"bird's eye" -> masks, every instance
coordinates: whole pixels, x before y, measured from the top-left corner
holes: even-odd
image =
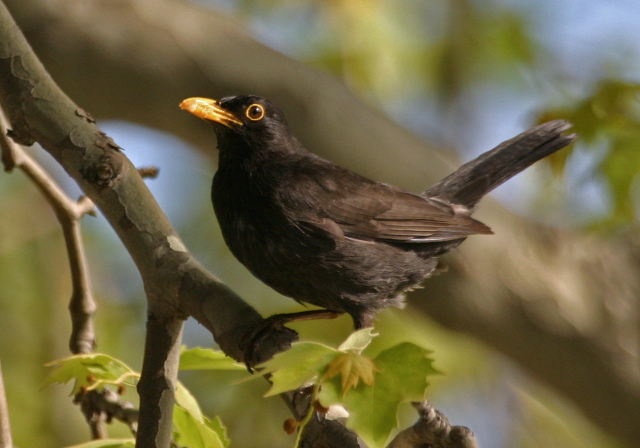
[[[247,108],[245,113],[247,117],[248,118],[253,121],[257,121],[261,120],[264,116],[265,115],[265,111],[264,107],[258,104],[252,104]]]

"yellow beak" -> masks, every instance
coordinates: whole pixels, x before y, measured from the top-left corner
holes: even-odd
[[[217,101],[212,99],[193,97],[182,101],[179,106],[180,108],[189,112],[200,118],[216,122],[228,127],[232,129],[232,125],[242,125],[243,123],[234,115],[221,107]]]

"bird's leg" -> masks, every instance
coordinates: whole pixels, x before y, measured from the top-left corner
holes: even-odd
[[[246,341],[244,352],[244,361],[250,373],[254,373],[252,367],[265,361],[276,353],[263,353],[262,346],[266,343],[270,341],[272,337],[276,337],[283,332],[294,332],[283,325],[291,322],[307,320],[326,319],[335,319],[344,313],[335,311],[322,309],[293,313],[273,315],[263,320],[258,324],[247,332],[244,337]]]
[[[310,310],[301,312],[280,314],[273,315],[264,320],[265,322],[271,320],[280,322],[282,324],[298,321],[324,319],[335,319],[344,313],[325,309],[318,309],[316,310]]]
[[[352,313],[351,315],[354,322],[354,326],[355,330],[359,330],[365,328],[371,328],[375,325],[373,325],[374,314],[370,312],[359,312],[357,313]]]

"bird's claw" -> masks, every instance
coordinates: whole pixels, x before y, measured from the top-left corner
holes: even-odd
[[[298,333],[284,325],[295,321],[318,319],[332,319],[341,315],[342,313],[329,310],[311,310],[297,313],[283,314],[273,315],[263,320],[255,326],[249,329],[244,336],[244,361],[249,372],[253,373],[254,367],[266,361],[272,357],[277,353],[284,351],[291,347],[291,343],[298,341]]]

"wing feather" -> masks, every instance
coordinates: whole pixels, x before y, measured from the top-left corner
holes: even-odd
[[[325,218],[333,221],[339,226],[346,237],[360,239],[415,243],[448,241],[462,238],[474,234],[491,234],[491,230],[485,225],[469,216],[469,212],[466,208],[453,206],[437,198],[426,198],[385,185],[373,184],[358,189],[338,198],[334,195],[330,201],[320,201],[320,212]]]
[[[462,205],[453,205],[438,197],[425,197],[408,192],[396,187],[372,181],[347,170],[327,164],[316,159],[313,169],[298,169],[293,171],[297,179],[282,191],[290,191],[293,184],[305,193],[296,197],[296,206],[288,209],[301,211],[293,218],[307,227],[311,227],[339,238],[346,237],[353,239],[374,240],[401,243],[417,243],[440,242],[455,240],[474,234],[492,234],[490,228],[478,221],[470,217],[470,211]],[[300,202],[299,197],[305,197],[304,203]]]

